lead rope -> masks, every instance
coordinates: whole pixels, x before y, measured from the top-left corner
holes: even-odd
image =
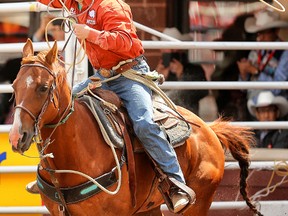
[[[48,169],[49,175],[50,173],[51,180],[58,194],[61,204],[59,204],[58,208],[60,216],[64,215],[67,216],[71,216],[65,199],[61,191],[60,187],[59,182],[55,175],[56,171],[57,170]],[[73,86],[75,70],[76,53],[77,47],[77,41],[75,41],[75,45],[73,61],[72,70],[72,86]],[[53,133],[56,129],[60,122],[56,125],[56,126],[50,136],[45,140],[49,142],[45,143],[44,144],[44,148],[45,150],[50,143],[50,139]],[[46,167],[51,167],[46,157],[42,159]],[[72,96],[72,92],[70,102],[67,108],[71,105],[71,101],[73,100]],[[38,147],[38,142],[37,145]]]
[[[127,78],[141,83],[145,85],[151,89],[156,93],[165,101],[168,106],[174,110],[177,110],[176,106],[172,101],[159,87],[153,80],[155,78],[159,79],[159,74],[158,77],[154,75],[159,73],[155,72],[150,72],[153,73],[152,76],[148,76],[150,75],[149,72],[146,76],[146,74],[141,74],[136,71],[132,69],[130,69],[120,74]]]
[[[176,111],[177,109],[176,105],[172,102],[172,101],[159,87],[154,81],[154,80],[158,80],[162,78],[160,76],[157,71],[153,71],[147,74],[141,74],[136,71],[136,70],[131,69],[115,76],[113,76],[104,80],[99,81],[99,82],[104,83],[114,80],[120,77],[121,75],[127,78],[141,83],[145,85],[151,89],[163,99],[170,108]],[[87,91],[88,88],[84,88],[80,93],[77,93],[80,95]]]
[[[43,156],[42,159],[45,165],[48,169],[46,170],[50,175],[51,181],[53,185],[54,185],[59,197],[59,199],[61,203],[58,207],[59,213],[62,216],[71,216],[65,199],[61,191],[60,187],[59,182],[55,175],[55,170],[51,169],[48,168],[51,167],[48,160],[47,161],[47,157]],[[58,122],[48,138],[46,140],[41,151],[41,145],[42,141],[38,142],[36,142],[37,144],[38,149],[39,153],[43,155],[45,149],[51,144],[50,140],[52,135],[58,126],[59,124],[60,126],[61,121]],[[72,70],[72,85],[73,87],[75,70],[76,55],[77,45],[77,41],[75,41],[75,46],[73,59]],[[71,95],[69,106],[68,104],[67,108],[64,113],[66,113],[66,112],[71,105],[71,103],[73,99],[72,92]],[[66,44],[68,43],[67,41]]]
[[[114,195],[118,193],[120,189],[122,182],[122,175],[121,168],[123,164],[124,159],[123,158],[124,153],[122,154],[121,159],[121,165],[119,162],[116,151],[112,142],[109,137],[96,112],[94,108],[92,110],[92,112],[93,114],[99,124],[100,129],[103,135],[105,141],[107,142],[111,149],[115,160],[116,166],[118,173],[118,183],[117,188],[113,191],[111,191],[107,189],[104,187],[94,179],[88,175],[82,172],[74,170],[52,170],[48,171],[52,173],[70,173],[80,175],[86,178],[96,185],[103,191],[111,195]],[[93,107],[92,102],[92,101],[90,98],[89,100],[91,107]]]

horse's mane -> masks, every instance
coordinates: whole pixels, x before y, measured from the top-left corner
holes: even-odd
[[[47,65],[46,60],[45,62],[45,57],[48,52],[49,51],[43,51],[39,52],[36,56],[34,55],[29,55],[25,57],[22,58],[22,63],[21,61],[22,66],[24,64],[28,64],[36,62],[39,62],[45,65]]]
[[[66,80],[66,72],[64,67],[61,64],[60,65],[58,59],[53,65],[49,65],[46,61],[46,58],[45,58],[48,52],[47,50],[39,52],[37,55],[29,55],[25,57],[22,58],[21,65],[28,64],[32,64],[37,62],[47,67],[53,71],[57,77],[59,82],[67,81]]]

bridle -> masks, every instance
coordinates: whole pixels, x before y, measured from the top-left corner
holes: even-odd
[[[49,162],[46,157],[50,157],[53,158],[53,154],[48,154],[43,156],[44,151],[51,143],[51,137],[53,133],[56,129],[56,126],[54,129],[48,138],[47,138],[42,147],[41,145],[43,142],[40,131],[39,123],[48,106],[49,102],[50,101],[54,101],[54,91],[56,88],[56,79],[57,77],[54,72],[47,67],[39,63],[35,63],[33,64],[23,64],[20,68],[20,69],[24,67],[39,67],[45,69],[53,78],[53,82],[49,90],[49,92],[45,102],[42,107],[39,115],[37,116],[32,113],[29,109],[21,105],[17,105],[16,104],[15,109],[20,108],[18,109],[22,109],[29,114],[32,119],[34,120],[35,124],[34,123],[35,130],[33,138],[37,145],[38,150],[41,158],[48,169],[45,170],[50,174],[51,180],[52,182],[55,187],[62,204],[58,206],[59,210],[59,212],[63,213],[66,215],[71,215],[69,212],[68,208],[62,193],[61,193],[59,185],[59,182],[56,177],[53,170],[52,170],[48,167],[51,167]]]
[[[22,105],[15,105],[14,109],[18,109],[17,108],[24,110],[26,113],[30,114],[29,115],[33,120],[35,124],[34,123],[35,130],[34,137],[34,141],[37,143],[41,143],[42,141],[42,137],[41,139],[39,124],[43,115],[47,109],[49,102],[50,101],[54,101],[54,91],[56,88],[56,78],[57,78],[54,72],[52,71],[47,67],[41,64],[37,63],[33,64],[23,64],[20,68],[20,69],[26,67],[39,67],[45,69],[53,78],[53,83],[51,86],[49,90],[48,96],[45,102],[42,107],[39,115],[37,116],[33,114],[30,110]]]

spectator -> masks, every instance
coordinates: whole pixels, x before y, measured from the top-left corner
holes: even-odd
[[[262,50],[256,51],[252,50],[254,51],[250,51],[248,58],[244,58],[237,62],[239,67],[240,75],[240,81],[288,81],[288,51],[278,50]],[[279,14],[268,10],[264,10],[254,14],[254,17],[247,18],[245,22],[245,30],[250,33],[257,33],[256,40],[262,42],[266,42],[281,41],[278,35],[280,28],[284,27],[288,27],[288,22],[279,20]],[[288,90],[275,89],[277,90],[271,90],[275,95],[279,95],[284,96],[287,100],[288,96]],[[249,99],[258,94],[259,91],[250,89],[247,93],[248,99]]]
[[[178,50],[164,49],[166,50],[161,50],[162,56],[155,70],[164,75],[164,76],[167,81],[206,81],[205,73],[203,69],[200,65],[189,63],[188,56],[188,52],[183,50]],[[167,94],[174,103],[178,105],[186,108],[198,115],[199,107],[199,100],[208,95],[208,90],[172,90],[166,92]],[[162,33],[180,40],[193,40],[188,34],[182,34],[175,28],[166,28]]]
[[[245,121],[250,120],[250,116],[247,107],[246,92],[239,90],[213,90],[213,94],[215,98],[217,106],[218,111],[222,116],[226,116],[235,120],[241,121]],[[238,67],[237,62],[243,58],[247,58],[250,50],[216,50],[216,52],[223,52],[223,60],[215,65],[215,69],[211,77],[211,81],[237,81],[239,76],[239,71]],[[241,14],[235,18],[234,22],[223,31],[221,37],[214,40],[215,41],[255,41],[255,34],[247,33],[244,29],[244,23],[247,18],[253,16],[253,14]]]
[[[33,41],[36,42],[43,41],[45,38],[45,33],[46,25],[48,31],[48,35],[50,35],[51,36],[53,40],[62,41],[65,39],[65,33],[63,30],[63,24],[62,26],[63,20],[57,19],[51,22],[48,26],[47,25],[55,16],[50,14],[43,14],[45,15],[41,16],[40,26],[39,27],[36,31],[33,36]]]
[[[183,50],[162,49],[161,50],[162,57],[160,60],[157,66],[156,67],[156,71],[164,75],[166,81],[176,81],[177,79],[176,74],[171,72],[169,65],[170,65],[171,59],[175,58],[175,56],[177,60],[182,60],[186,61],[183,63],[188,63],[187,51]],[[191,41],[193,38],[188,34],[181,34],[177,28],[173,27],[174,28],[165,28],[163,32],[163,34],[170,36],[181,41]],[[152,36],[152,40],[157,40],[159,39],[154,36]],[[167,39],[161,38],[162,42],[163,41]]]
[[[255,117],[259,121],[279,121],[283,120],[288,113],[288,102],[286,98],[282,96],[274,96],[271,91],[262,91],[256,96],[248,100],[247,105],[249,111],[251,115]],[[255,130],[255,134],[257,142],[257,147],[262,148],[288,148],[288,130],[276,129],[272,130]]]

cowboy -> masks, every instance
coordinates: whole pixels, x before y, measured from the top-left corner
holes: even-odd
[[[237,62],[239,69],[240,74],[239,81],[288,81],[288,66],[287,62],[288,56],[288,51],[278,50],[253,50],[248,54],[248,59],[244,58]],[[288,22],[280,20],[279,14],[268,10],[264,10],[258,12],[254,14],[254,17],[250,17],[246,19],[244,24],[245,30],[249,33],[257,33],[256,40],[260,42],[268,42],[281,41],[279,36],[279,32],[280,28],[288,27]],[[272,91],[275,95],[281,95],[288,99],[288,90],[274,89],[270,91]],[[250,89],[247,93],[248,99],[256,95],[259,91]]]
[[[283,119],[288,113],[288,102],[285,97],[279,96],[274,96],[271,91],[262,91],[256,96],[249,100],[248,99],[247,106],[249,111],[251,115],[255,117],[259,121],[274,121],[285,120]],[[255,135],[257,142],[257,147],[264,148],[288,148],[288,130],[278,129],[274,129],[272,130],[256,130]]]
[[[70,15],[76,18],[77,22],[73,24],[73,29],[76,36],[80,41],[85,40],[86,46],[86,53],[90,62],[96,71],[94,76],[103,80],[132,69],[142,74],[147,74],[150,70],[148,65],[145,60],[142,43],[136,34],[136,30],[133,24],[132,15],[129,5],[121,0],[65,0],[65,9],[69,10]],[[143,145],[145,149],[167,176],[172,177],[180,184],[185,185],[185,180],[175,152],[173,148],[168,142],[165,135],[158,125],[153,120],[153,115],[151,89],[142,83],[129,79],[123,76],[120,76],[107,83],[102,83],[102,88],[114,91],[122,100],[127,110],[133,125],[135,133]],[[175,213],[181,211],[188,205],[189,201],[188,195],[183,191],[171,187],[170,196]],[[63,2],[59,0],[38,0],[42,3],[57,8],[63,8]],[[73,94],[76,94],[84,89],[92,81],[88,79],[73,87]]]

